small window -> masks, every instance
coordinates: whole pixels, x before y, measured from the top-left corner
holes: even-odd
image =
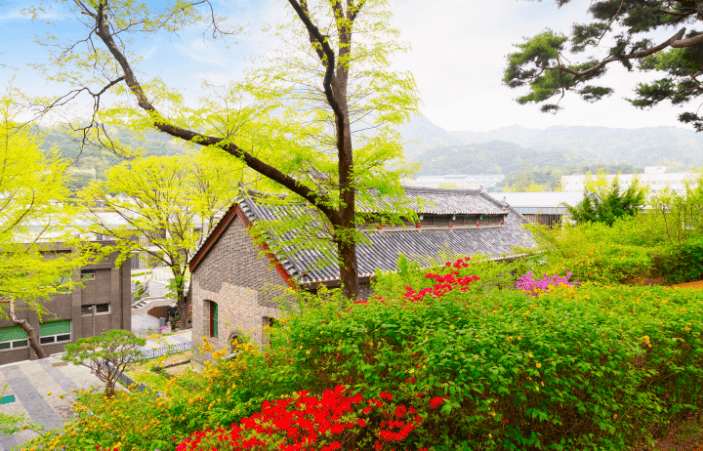
[[[86,280],[90,280],[95,278],[95,270],[81,270],[81,279]]]
[[[210,336],[213,338],[218,338],[218,305],[214,302],[210,302]]]
[[[40,344],[50,344],[62,341],[71,341],[71,320],[62,320],[40,324]]]
[[[27,334],[20,326],[8,327],[0,328],[0,350],[6,350],[20,348],[28,346]]]
[[[94,305],[83,305],[85,306],[81,306],[81,314],[83,315],[87,315],[92,314]]]
[[[110,311],[109,306],[110,308],[110,304],[106,303],[104,304],[97,304],[95,307],[96,314],[97,313],[107,313]]]

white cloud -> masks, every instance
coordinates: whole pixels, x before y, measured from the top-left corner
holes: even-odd
[[[539,105],[518,105],[514,99],[527,91],[511,89],[502,84],[503,71],[507,63],[506,55],[514,51],[513,45],[548,28],[568,34],[574,22],[583,23],[590,19],[586,12],[589,3],[573,2],[560,9],[553,1],[531,2],[516,0],[434,0],[430,9],[422,0],[394,0],[394,22],[401,32],[401,39],[412,42],[413,52],[398,59],[398,67],[412,72],[415,76],[423,103],[423,112],[436,124],[450,130],[489,130],[513,124],[529,127],[544,128],[557,124],[606,126],[630,128],[659,125],[681,125],[677,120],[680,108],[661,105],[650,111],[637,110],[622,98],[631,96],[636,83],[656,78],[657,74],[630,73],[612,63],[607,75],[593,83],[615,88],[615,95],[594,104],[587,103],[569,92],[560,105],[566,107],[556,115],[539,113]],[[674,33],[668,31],[656,33],[656,40]]]
[[[196,39],[191,41],[186,45],[176,45],[174,46],[177,51],[184,54],[190,58],[203,63],[216,66],[223,68],[231,67],[233,63],[229,58],[225,56],[223,49],[219,48],[218,43],[211,41],[205,41]]]

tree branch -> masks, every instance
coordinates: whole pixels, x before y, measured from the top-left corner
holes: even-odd
[[[326,63],[326,71],[323,83],[326,98],[338,119],[344,117],[340,107],[334,96],[332,89],[331,84],[335,63],[335,55],[326,38],[312,22],[309,16],[305,12],[297,0],[288,0],[293,7],[300,18],[308,30],[309,34],[314,37],[317,42],[321,45],[327,60]]]
[[[138,106],[149,113],[156,128],[169,135],[183,140],[197,143],[202,145],[219,147],[236,157],[241,158],[246,165],[257,172],[279,183],[313,204],[333,222],[339,222],[340,218],[338,211],[329,207],[330,201],[326,195],[315,192],[274,167],[263,162],[232,143],[223,144],[223,139],[204,135],[169,124],[168,122],[149,101],[128,61],[116,44],[105,21],[104,10],[106,2],[101,2],[96,15],[96,34],[104,43],[124,72],[124,81],[137,99]],[[291,4],[295,3],[304,22],[316,32],[316,37],[320,40],[328,58],[328,66],[325,81],[325,91],[335,111],[340,111],[332,93],[330,85],[331,69],[334,64],[334,54],[326,43],[320,33],[303,12],[296,0],[290,0]]]
[[[618,57],[612,56],[602,61],[598,64],[588,69],[581,71],[577,71],[560,64],[556,66],[546,67],[540,67],[544,70],[558,70],[574,75],[573,79],[581,77],[597,71],[601,69],[609,63],[622,60],[623,58],[628,59],[637,59],[646,57],[659,52],[669,46],[677,48],[682,47],[688,47],[703,42],[703,35],[681,41],[681,37],[685,34],[686,28],[684,27],[668,40],[657,46],[646,50],[629,55],[619,56]],[[682,41],[687,44],[681,46]]]

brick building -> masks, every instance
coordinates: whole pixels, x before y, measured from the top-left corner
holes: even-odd
[[[104,331],[112,329],[131,330],[131,293],[130,282],[131,274],[129,258],[116,269],[115,264],[119,252],[115,252],[99,263],[82,267],[79,272],[84,282],[84,288],[75,290],[68,294],[52,296],[45,306],[48,314],[43,315],[41,325],[36,314],[30,310],[16,312],[19,319],[27,319],[32,327],[40,332],[40,342],[47,355],[62,352],[66,343],[71,343],[80,338],[98,335]],[[0,319],[0,364],[38,358],[29,345],[26,333],[18,326],[14,326],[10,320]],[[52,252],[73,252],[71,248],[54,245]],[[106,241],[101,243],[106,246],[114,245],[114,242]],[[18,308],[22,309],[22,303],[18,301]]]
[[[296,215],[296,207],[279,207],[275,209],[265,206],[253,194],[236,201],[190,260],[191,282],[190,296],[193,312],[193,341],[197,342],[207,336],[215,350],[230,349],[233,338],[242,334],[250,336],[253,342],[260,344],[265,340],[264,328],[280,314],[277,303],[271,301],[290,285],[314,291],[321,283],[331,287],[339,285],[339,269],[336,263],[319,264],[324,254],[312,250],[296,253],[292,248],[284,252],[272,252],[268,257],[259,255],[262,248],[252,240],[247,228],[258,221]],[[423,257],[436,258],[441,251],[447,249],[455,254],[470,255],[480,252],[496,259],[515,257],[513,246],[531,246],[533,242],[528,231],[522,227],[524,217],[511,207],[496,200],[479,190],[448,190],[425,188],[406,188],[406,194],[412,201],[421,200],[415,208],[420,223],[407,221],[401,226],[378,228],[377,224],[363,230],[371,243],[356,246],[362,298],[371,295],[370,281],[376,270],[395,270],[399,253],[422,263]]]

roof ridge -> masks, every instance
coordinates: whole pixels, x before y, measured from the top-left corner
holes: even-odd
[[[458,189],[444,188],[424,187],[402,186],[405,191],[420,192],[440,193],[445,194],[473,194],[471,195],[480,194],[482,191],[479,189]]]

